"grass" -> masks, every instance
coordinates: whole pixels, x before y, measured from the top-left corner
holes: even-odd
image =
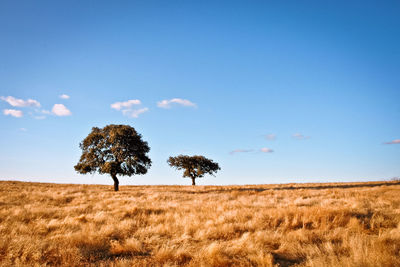
[[[112,191],[111,186],[46,184],[3,181],[0,185],[0,266],[7,266],[83,266],[175,266],[179,265],[196,266],[400,266],[400,181],[387,182],[318,184],[298,184],[243,186],[121,186],[119,193]]]

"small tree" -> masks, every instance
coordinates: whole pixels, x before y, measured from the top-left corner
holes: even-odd
[[[180,155],[176,157],[169,157],[167,163],[172,167],[174,167],[179,170],[184,169],[183,177],[187,177],[192,179],[192,185],[195,185],[195,178],[202,178],[206,174],[214,175],[220,169],[219,165],[211,160],[206,158],[203,156],[194,156]]]
[[[150,149],[147,142],[143,141],[141,135],[137,133],[135,129],[128,125],[108,125],[103,128],[93,127],[91,133],[79,144],[82,150],[82,154],[79,161],[74,167],[77,172],[83,174],[89,173],[110,174],[114,182],[114,190],[119,191],[119,183],[117,175],[130,176],[137,174],[146,174],[151,165],[151,161],[147,154]]]

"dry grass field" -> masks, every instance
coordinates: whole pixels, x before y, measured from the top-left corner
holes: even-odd
[[[0,266],[176,266],[180,265],[191,266],[400,266],[400,182],[384,182],[333,184],[301,184],[234,186],[121,186],[120,192],[114,192],[111,186],[89,185],[68,185],[0,181]]]

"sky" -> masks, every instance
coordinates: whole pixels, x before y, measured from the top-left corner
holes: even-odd
[[[173,184],[189,185],[191,180],[182,178],[182,172],[169,168],[167,158],[181,154],[205,156],[219,163],[222,169],[215,175],[196,180],[201,185],[252,184],[387,180],[400,175],[400,1],[126,1],[14,1],[2,0],[0,8],[0,179],[42,182],[100,184],[113,184],[109,175],[79,175],[72,168],[78,162],[81,152],[79,144],[90,132],[92,127],[103,127],[109,124],[128,124],[136,129],[151,148],[149,155],[153,163],[146,175],[120,178],[120,185]]]

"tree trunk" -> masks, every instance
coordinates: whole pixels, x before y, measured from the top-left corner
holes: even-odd
[[[114,189],[115,191],[119,191],[119,181],[116,175],[115,174],[111,174],[111,176],[114,182]]]
[[[190,178],[192,179],[192,186],[195,186],[195,178],[194,177]]]

